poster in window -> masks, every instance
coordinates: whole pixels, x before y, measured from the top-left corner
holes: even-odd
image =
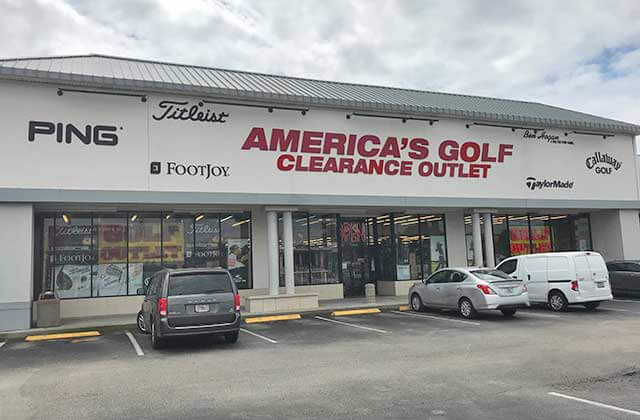
[[[143,287],[143,263],[134,263],[129,265],[129,295],[136,294],[137,289]]]
[[[226,248],[227,262],[227,268],[231,274],[236,284],[240,287],[244,287],[248,286],[248,270],[250,262],[250,247],[248,239],[227,239],[225,244]]]
[[[440,269],[446,267],[446,254],[445,237],[441,235],[431,235],[430,239],[431,255],[432,273]]]
[[[95,267],[94,284],[95,296],[112,296],[127,295],[127,268],[126,264],[120,264],[110,263],[108,264],[100,264]]]
[[[531,230],[533,249],[532,253],[538,253],[551,252],[552,248],[551,239],[551,231],[549,226],[532,226]]]
[[[512,256],[516,255],[520,255],[529,253],[529,230],[528,226],[509,226],[510,246],[510,251]]]
[[[59,266],[56,266],[55,275],[55,283],[54,290],[59,298],[66,298],[87,297],[91,297],[91,265],[63,265]]]

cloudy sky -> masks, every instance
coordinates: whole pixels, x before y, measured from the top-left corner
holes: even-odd
[[[315,78],[537,101],[640,124],[640,0],[478,0],[474,1],[302,0],[0,0],[0,57],[98,53]]]

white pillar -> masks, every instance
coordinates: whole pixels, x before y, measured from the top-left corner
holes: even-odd
[[[482,239],[481,235],[480,214],[473,211],[472,216],[472,233],[474,256],[474,265],[479,267],[483,266],[483,260]]]
[[[494,248],[492,226],[492,217],[491,213],[483,213],[484,225],[485,249],[486,262],[486,266],[490,268],[494,268],[495,266]]]
[[[294,266],[293,243],[293,232],[292,211],[285,211],[283,214],[283,233],[284,255],[285,282],[286,292],[287,295],[291,295],[295,293],[294,278]]]
[[[278,232],[277,213],[273,211],[267,211],[267,230],[268,252],[268,262],[269,284],[269,294],[274,296],[279,294],[279,272],[278,259],[279,255],[278,244]]]

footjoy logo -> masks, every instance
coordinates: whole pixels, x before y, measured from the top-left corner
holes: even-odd
[[[207,180],[211,178],[226,177],[230,177],[230,166],[225,166],[213,165],[209,163],[205,164],[186,164],[174,162],[166,162],[165,166],[166,170],[165,175],[189,176],[193,177],[198,176]],[[162,171],[162,162],[155,161],[150,163],[150,173],[153,175],[159,175]]]
[[[525,183],[527,187],[531,190],[550,189],[572,189],[574,185],[574,181],[570,181],[568,180],[564,181],[558,180],[548,180],[546,179],[542,180],[538,180],[534,177],[527,177]]]

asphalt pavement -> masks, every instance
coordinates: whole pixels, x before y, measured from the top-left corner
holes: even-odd
[[[439,419],[640,419],[640,301],[613,301],[593,313],[578,307],[557,315],[541,307],[519,312],[512,320],[496,312],[468,322],[453,313],[434,311],[419,313],[396,311],[339,317],[312,315],[296,320],[244,325],[237,344],[226,344],[222,340],[196,338],[171,342],[168,348],[159,351],[151,350],[149,337],[131,329],[107,329],[98,337],[32,342],[16,338],[0,344],[0,419],[190,419],[404,418]]]

